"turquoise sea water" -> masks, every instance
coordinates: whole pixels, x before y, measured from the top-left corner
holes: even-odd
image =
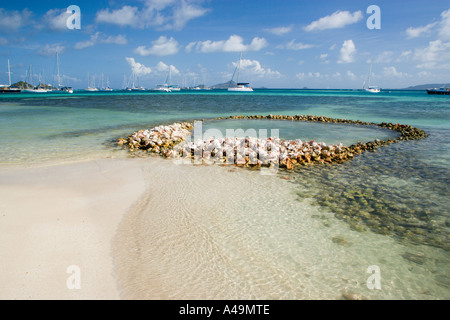
[[[399,255],[402,262],[425,277],[426,285],[405,285],[403,297],[415,299],[450,299],[450,247],[449,176],[450,101],[449,97],[429,96],[423,91],[388,91],[376,95],[350,90],[258,90],[250,94],[231,94],[225,91],[170,93],[76,93],[72,95],[0,95],[0,166],[49,164],[63,161],[78,160],[114,155],[126,158],[127,154],[111,146],[118,137],[125,137],[138,130],[185,120],[194,120],[236,115],[256,115],[279,114],[286,115],[307,114],[373,122],[389,122],[413,125],[426,131],[429,135],[425,140],[402,142],[381,148],[374,153],[366,153],[343,165],[307,168],[293,173],[279,173],[288,176],[297,191],[298,201],[310,204],[323,214],[312,213],[313,218],[323,222],[324,229],[335,219],[346,224],[352,230],[365,235],[374,234],[391,239],[406,249]],[[204,128],[233,129],[279,129],[280,136],[289,139],[314,140],[331,144],[342,142],[346,145],[357,142],[388,138],[394,133],[379,129],[345,125],[331,125],[274,121],[228,121],[204,122]],[[344,236],[333,239],[333,243],[344,246],[347,242]],[[390,292],[382,291],[376,298],[396,298]],[[389,252],[389,248],[380,248],[380,252]],[[294,294],[279,297],[297,298]]]

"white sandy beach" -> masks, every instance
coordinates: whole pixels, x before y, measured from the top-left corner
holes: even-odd
[[[344,293],[362,295],[368,299],[409,298],[424,288],[430,288],[428,298],[445,296],[445,288],[433,286],[428,269],[411,268],[411,264],[402,257],[406,248],[389,237],[372,233],[362,233],[351,230],[346,224],[333,218],[333,214],[311,205],[306,201],[297,201],[295,193],[301,190],[301,186],[275,176],[266,176],[251,171],[213,166],[175,165],[172,161],[157,159],[105,159],[35,168],[0,168],[0,299],[48,300],[186,299],[340,299]],[[366,267],[377,264],[383,271],[383,290],[368,290]],[[69,288],[74,274],[66,272],[69,267],[79,268],[80,288]],[[336,238],[345,240],[345,245],[335,243]]]
[[[111,255],[111,241],[122,217],[145,189],[145,183],[139,160],[131,161],[106,159],[37,168],[24,168],[0,169],[0,299],[120,299],[113,271]],[[67,279],[77,277],[77,273],[66,273],[71,265],[79,268],[80,289],[69,289]]]

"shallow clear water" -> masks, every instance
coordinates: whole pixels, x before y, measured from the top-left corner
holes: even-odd
[[[301,139],[303,142],[314,140],[320,143],[324,142],[329,145],[341,143],[346,146],[360,142],[368,142],[378,139],[383,140],[394,139],[400,135],[395,132],[374,126],[361,126],[345,124],[321,123],[277,120],[264,120],[227,120],[207,121],[202,123],[203,135],[206,138],[217,133],[218,137],[236,136],[241,137],[250,136],[262,138],[265,137],[278,137],[282,139],[289,140]]]
[[[125,267],[120,274],[128,280],[122,282],[128,296],[170,298],[272,298],[277,299],[324,298],[339,299],[347,291],[371,298],[450,299],[449,234],[450,223],[449,200],[449,175],[450,101],[447,97],[429,96],[423,91],[394,91],[373,95],[356,91],[334,90],[258,90],[251,94],[230,94],[224,91],[164,94],[147,93],[77,94],[70,96],[0,96],[0,166],[40,164],[97,157],[114,156],[126,157],[127,153],[111,147],[113,141],[141,129],[177,121],[214,118],[233,115],[306,114],[375,122],[389,122],[413,125],[426,131],[430,135],[424,140],[397,143],[360,156],[342,165],[306,168],[292,173],[279,172],[278,180],[242,170],[236,170],[231,178],[226,167],[211,171],[205,167],[196,167],[190,181],[178,186],[176,180],[172,183],[179,192],[173,197],[191,209],[184,211],[169,205],[169,199],[163,203],[153,202],[160,209],[155,221],[155,211],[148,202],[132,210],[122,225],[117,238],[133,238],[144,247],[139,257],[127,254],[133,247],[120,248],[116,263]],[[387,138],[392,132],[375,128],[280,121],[228,121],[204,122],[205,128],[234,129],[279,129],[282,138],[346,144]],[[365,281],[369,275],[365,271],[370,264],[381,267],[382,290],[368,290]],[[216,187],[224,198],[235,200],[203,210],[215,193],[208,192]],[[205,189],[194,180],[208,179],[208,174],[219,182]],[[256,182],[249,189],[251,194],[237,191],[249,181]],[[162,290],[150,290],[149,286],[161,282],[166,284]],[[132,233],[131,221],[137,225],[138,233]],[[138,229],[147,224],[152,228]],[[196,201],[204,205],[198,209]],[[227,183],[222,188],[221,178]],[[162,223],[168,219],[174,224]],[[129,261],[139,261],[136,266]]]

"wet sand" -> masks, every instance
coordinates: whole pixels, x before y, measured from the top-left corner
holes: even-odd
[[[105,159],[70,164],[56,165],[38,168],[0,168],[0,299],[116,299],[120,298],[114,275],[111,254],[111,241],[123,216],[147,187],[141,170],[146,164],[139,160],[123,160]]]

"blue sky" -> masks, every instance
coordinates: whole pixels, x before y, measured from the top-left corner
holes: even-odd
[[[97,86],[102,74],[109,79],[112,87],[121,88],[134,71],[141,85],[150,89],[164,82],[170,67],[173,83],[191,85],[204,83],[212,85],[230,80],[241,51],[243,55],[240,81],[250,82],[253,87],[288,88],[361,88],[372,64],[372,84],[385,88],[401,88],[416,84],[450,82],[450,5],[449,1],[349,0],[330,1],[276,0],[148,0],[123,1],[113,0],[83,1],[44,1],[3,1],[0,5],[0,58],[0,84],[7,84],[7,60],[10,58],[13,83],[25,79],[27,69],[31,64],[37,84],[39,75],[48,82],[55,84],[56,64],[56,50],[59,54],[64,84],[79,88],[87,87],[89,78],[96,78]],[[81,30],[69,29],[65,23],[70,15],[66,12],[69,5],[77,5],[81,11]],[[371,5],[379,6],[381,29],[369,29],[366,22],[373,15],[366,10]]]

